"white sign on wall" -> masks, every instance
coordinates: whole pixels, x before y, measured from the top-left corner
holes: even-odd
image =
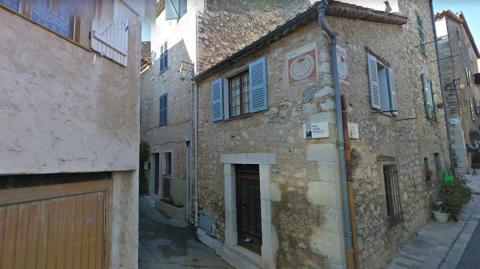
[[[349,81],[348,72],[347,57],[347,53],[345,49],[337,45],[337,61],[338,73],[339,79],[341,83],[349,84],[348,79]]]
[[[329,138],[329,127],[328,122],[318,122],[316,123],[308,123],[303,125],[304,133],[304,138],[307,139]]]
[[[359,139],[359,125],[356,123],[349,122],[348,124],[349,138],[352,139]]]

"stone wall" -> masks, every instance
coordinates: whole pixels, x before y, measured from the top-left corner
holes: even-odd
[[[434,194],[435,181],[442,171],[435,169],[434,153],[440,154],[443,168],[449,167],[448,151],[443,110],[437,110],[437,120],[426,119],[420,74],[424,73],[433,83],[436,104],[442,103],[435,51],[434,43],[426,44],[426,56],[420,53],[416,14],[423,18],[426,42],[433,40],[433,30],[428,1],[399,1],[401,13],[409,19],[405,26],[391,26],[371,23],[355,22],[347,20],[329,20],[334,30],[340,33],[340,45],[346,48],[349,60],[349,72],[352,76],[352,83],[342,86],[350,107],[350,121],[359,123],[360,140],[352,140],[352,146],[360,155],[353,168],[353,174],[359,248],[359,260],[362,268],[383,268],[392,254],[413,235],[416,230],[430,219],[430,207]],[[394,71],[398,102],[398,115],[394,117],[380,113],[372,113],[369,104],[366,58],[366,48],[382,58]],[[382,164],[376,159],[380,156],[394,157],[397,166],[403,222],[390,228],[386,221],[385,192],[383,177]],[[424,158],[428,158],[430,168],[434,171],[433,182],[425,182]]]
[[[332,268],[344,266],[342,224],[334,115],[333,91],[331,87],[329,47],[325,36],[314,21],[234,65],[230,68],[212,76],[200,83],[199,164],[199,184],[200,208],[214,219],[212,235],[223,243],[225,237],[224,174],[220,154],[265,152],[277,154],[276,172],[270,175],[270,192],[277,199],[271,201],[273,226],[278,236],[278,249],[276,260],[277,268],[317,268],[323,265]],[[348,57],[349,85],[341,84],[341,90],[350,106],[350,122],[359,123],[360,140],[351,140],[352,146],[361,156],[354,162],[353,172],[360,268],[384,268],[390,256],[412,236],[416,230],[429,220],[435,181],[425,182],[424,158],[428,158],[435,179],[449,164],[443,110],[438,111],[436,121],[425,118],[420,73],[433,80],[436,103],[442,103],[433,43],[427,46],[427,56],[420,53],[416,17],[417,13],[424,18],[426,41],[434,39],[428,0],[414,2],[400,1],[400,11],[410,19],[405,26],[398,26],[332,17],[326,18],[338,36],[339,45],[346,49]],[[212,123],[210,119],[210,82],[262,56],[267,56],[269,91],[269,111],[252,114],[250,117]],[[373,112],[369,103],[366,55],[367,49],[382,58],[395,72],[399,111],[397,116]],[[288,83],[286,53],[313,41],[317,43],[317,64],[318,76],[312,81],[292,85]],[[403,222],[391,228],[387,222],[382,164],[377,159],[383,156],[392,157],[397,165]],[[330,138],[318,140],[303,140],[302,124],[319,121],[329,122]],[[440,153],[442,168],[435,172],[434,153]]]
[[[303,123],[310,121],[321,120],[332,122],[332,91],[330,87],[328,56],[323,50],[317,48],[318,76],[313,80],[291,86],[285,76],[287,71],[285,63],[287,53],[311,42],[317,42],[320,48],[326,48],[326,41],[316,23],[312,23],[307,26],[235,65],[232,70],[246,65],[251,61],[263,56],[267,57],[269,92],[269,111],[252,114],[250,117],[213,123],[210,120],[210,82],[224,75],[222,71],[199,84],[199,173],[198,177],[200,208],[214,220],[212,235],[222,243],[225,237],[224,174],[223,165],[220,161],[220,154],[249,153],[272,153],[276,155],[276,167],[279,171],[270,175],[269,190],[273,198],[270,204],[272,209],[271,220],[274,232],[278,237],[278,251],[275,259],[278,268],[321,268],[328,264],[329,268],[338,268],[344,264],[343,255],[343,242],[340,233],[341,221],[339,211],[339,190],[335,149],[333,135],[334,129],[331,125],[332,138],[321,141],[303,140]]]
[[[247,1],[223,0],[205,0],[205,10],[199,14],[197,25],[198,37],[197,43],[198,51],[198,60],[199,64],[198,69],[200,72],[234,53],[257,39],[271,30],[281,22],[282,15],[281,2],[272,0],[266,1],[259,0]]]

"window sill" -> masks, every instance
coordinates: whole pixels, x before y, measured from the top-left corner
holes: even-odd
[[[169,71],[169,66],[167,66],[167,67],[159,72],[159,75],[163,75],[168,69]]]
[[[244,119],[252,117],[255,113],[249,113],[245,114],[233,117],[223,120],[223,122],[228,122],[237,120]]]
[[[167,123],[163,124],[159,124],[158,127],[163,127],[167,126]]]

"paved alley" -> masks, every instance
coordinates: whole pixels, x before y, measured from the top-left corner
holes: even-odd
[[[472,201],[466,206],[458,222],[450,221],[445,224],[441,224],[432,220],[416,233],[409,244],[404,247],[392,260],[389,265],[388,269],[456,269],[466,269],[479,268],[480,260],[478,256],[480,249],[480,229],[478,224],[480,220],[480,176],[466,176],[467,184],[473,191]]]
[[[185,223],[170,219],[153,207],[153,201],[147,197],[142,197],[140,200],[139,253],[139,269],[179,269],[198,268],[227,269],[231,267],[222,260],[209,248],[196,240],[193,228]]]

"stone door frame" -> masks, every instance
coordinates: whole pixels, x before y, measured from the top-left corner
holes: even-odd
[[[235,252],[262,268],[276,268],[276,254],[278,246],[274,238],[276,238],[271,220],[270,178],[272,165],[276,163],[276,155],[273,153],[242,153],[238,154],[221,154],[221,161],[224,165],[224,188],[225,210],[225,246]],[[262,238],[261,255],[242,247],[238,245],[237,241],[238,237],[237,230],[236,190],[235,167],[236,164],[259,164],[260,184],[261,218]]]

